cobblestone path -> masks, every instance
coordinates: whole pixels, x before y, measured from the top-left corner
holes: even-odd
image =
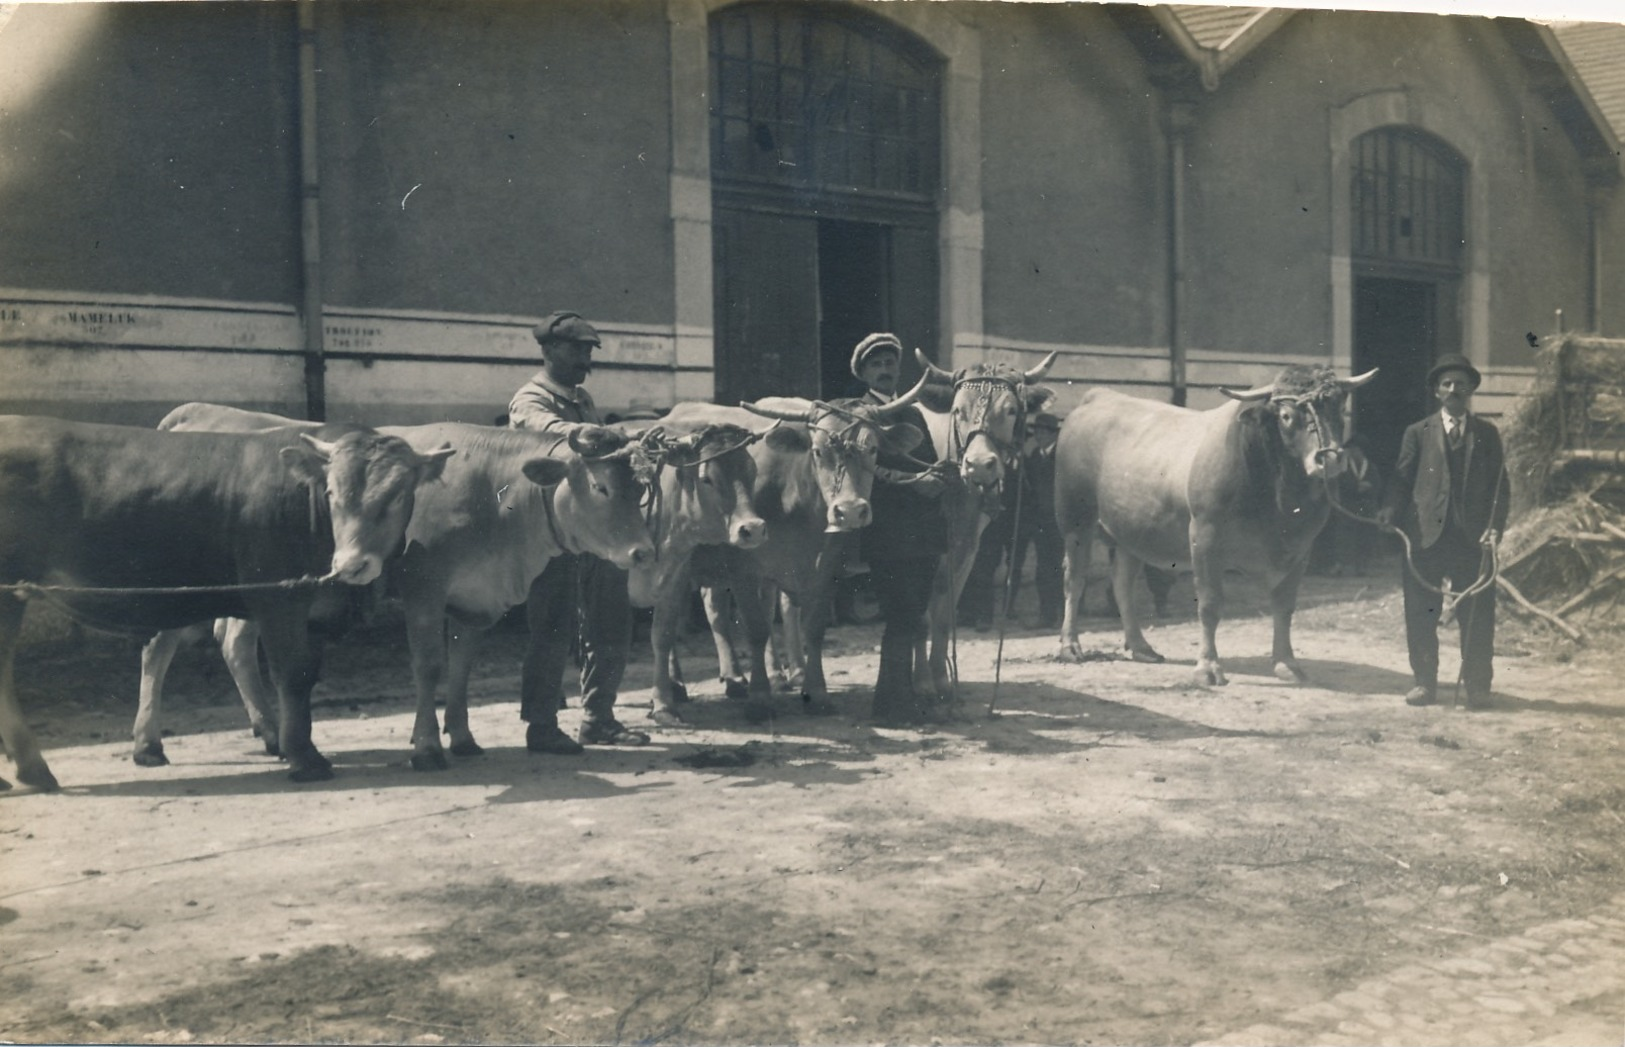
[[[1492,1045],[1555,1047],[1580,1044],[1619,1047],[1625,1043],[1625,894],[1621,894],[1587,918],[1556,921],[1445,958],[1403,966],[1326,1000],[1211,1041],[1210,1047],[1241,1047],[1245,1045],[1391,1045],[1409,1047]]]

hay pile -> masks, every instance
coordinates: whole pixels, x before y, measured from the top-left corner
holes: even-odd
[[[1625,596],[1625,472],[1625,341],[1561,334],[1547,339],[1538,352],[1536,381],[1501,424],[1513,488],[1513,521],[1502,545],[1500,585],[1516,609],[1543,619],[1578,641],[1582,635],[1574,622],[1599,623],[1616,618],[1617,606]]]

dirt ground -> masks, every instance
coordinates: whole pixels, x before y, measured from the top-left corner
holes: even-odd
[[[1171,660],[1152,666],[1117,660],[1114,624],[1090,617],[1084,641],[1102,660],[1058,665],[1052,635],[1018,627],[1007,636],[995,714],[989,718],[996,634],[961,633],[958,658],[973,718],[925,730],[877,730],[865,724],[878,630],[846,627],[832,634],[830,662],[839,714],[809,717],[787,696],[776,719],[752,725],[711,679],[694,686],[693,729],[655,729],[652,746],[554,758],[527,754],[516,709],[520,635],[494,633],[475,682],[473,726],[488,752],[428,775],[407,766],[410,682],[400,630],[387,620],[332,646],[317,700],[316,740],[337,767],[334,781],[296,787],[252,737],[213,648],[183,651],[172,676],[167,768],[141,769],[128,759],[138,671],[134,647],[107,639],[37,643],[25,652],[18,680],[63,791],[0,796],[0,1038],[21,1042],[1036,1043],[1611,1044],[1625,1043],[1625,644],[1600,630],[1584,649],[1502,616],[1493,707],[1409,709],[1397,575],[1387,567],[1369,578],[1308,580],[1295,635],[1312,684],[1294,687],[1271,677],[1261,595],[1239,582],[1219,642],[1232,683],[1207,690],[1190,681],[1198,637],[1185,580],[1150,637]],[[623,695],[623,719],[640,724],[648,703],[649,656],[640,650]],[[706,637],[686,641],[691,676],[710,676]]]

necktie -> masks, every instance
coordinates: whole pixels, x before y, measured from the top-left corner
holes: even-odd
[[[1462,424],[1459,419],[1451,418],[1447,421],[1447,436],[1451,447],[1459,447],[1461,442],[1462,434]]]

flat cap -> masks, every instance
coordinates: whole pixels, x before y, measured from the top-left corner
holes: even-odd
[[[545,317],[532,331],[538,344],[544,345],[561,342],[580,342],[596,346],[601,345],[601,340],[595,329],[578,313],[571,311],[556,311]]]
[[[1482,376],[1478,369],[1462,354],[1446,354],[1437,360],[1428,373],[1427,384],[1429,389],[1435,388],[1442,374],[1450,370],[1460,370],[1468,375],[1475,391],[1481,383]]]
[[[1061,419],[1051,412],[1039,412],[1033,416],[1030,426],[1035,429],[1055,431],[1059,430],[1061,426]]]
[[[851,359],[850,369],[854,377],[859,377],[859,371],[869,355],[877,351],[885,350],[893,352],[902,358],[902,346],[896,335],[889,333],[874,333],[866,337],[855,346]]]

